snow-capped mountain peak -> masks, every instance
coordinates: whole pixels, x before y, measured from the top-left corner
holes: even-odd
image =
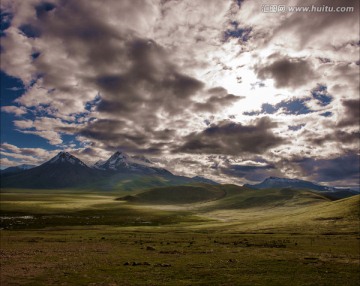
[[[149,160],[143,156],[130,156],[124,152],[116,151],[110,158],[104,162],[99,160],[93,167],[97,169],[105,171],[108,170],[112,171],[129,172],[134,172],[140,174],[171,174],[170,172],[164,169],[154,166],[154,163]]]
[[[107,160],[99,160],[99,161],[95,163],[94,168],[102,170],[113,170],[115,171],[121,169],[129,169],[131,166],[131,160],[130,156],[123,152],[117,151]]]
[[[73,165],[77,165],[86,166],[86,164],[84,163],[79,159],[67,152],[61,151],[54,157],[48,162],[51,164],[69,163]]]
[[[117,170],[119,166],[120,167],[125,167],[129,166],[129,157],[126,153],[118,151],[117,150],[105,163],[105,165],[110,169]]]

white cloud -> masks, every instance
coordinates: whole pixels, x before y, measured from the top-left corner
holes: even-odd
[[[8,113],[12,113],[16,115],[16,116],[20,116],[28,113],[27,112],[27,111],[25,107],[9,106],[2,106],[1,109],[1,111]]]

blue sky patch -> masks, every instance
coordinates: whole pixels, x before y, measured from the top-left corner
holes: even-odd
[[[43,16],[48,12],[51,11],[57,7],[52,3],[46,2],[42,2],[42,3],[36,6],[35,5],[36,15],[39,18]]]
[[[318,86],[311,91],[311,93],[314,99],[316,99],[321,106],[325,106],[329,105],[332,101],[333,97],[329,94],[327,90],[327,87],[328,86],[319,84]]]
[[[247,42],[250,38],[250,36],[252,29],[251,27],[243,28],[245,27],[239,27],[239,23],[235,21],[231,21],[232,29],[229,29],[225,31],[224,36],[224,40],[226,41],[230,38],[237,38],[241,40],[243,42]]]
[[[20,79],[13,77],[8,75],[2,71],[0,71],[0,79],[1,85],[0,83],[1,99],[1,106],[4,106],[11,105],[15,99],[21,96],[25,91],[25,87]]]
[[[297,131],[304,127],[306,125],[304,124],[298,124],[300,125],[296,125],[288,126],[288,129],[292,131]]]
[[[24,24],[20,26],[19,29],[26,37],[31,38],[38,38],[41,34],[39,29],[30,24]]]
[[[332,112],[328,111],[327,112],[321,113],[320,116],[326,117],[330,117],[334,114]]]
[[[0,10],[0,16],[1,20],[0,25],[0,37],[2,37],[6,35],[5,30],[9,28],[11,25],[11,23],[13,16],[12,14],[7,12],[2,12],[4,11]]]
[[[307,98],[305,99],[293,99],[286,101],[282,101],[275,105],[270,105],[272,104],[266,103],[262,104],[261,109],[262,110],[258,111],[244,112],[244,115],[255,116],[253,115],[268,114],[274,114],[280,110],[282,110],[284,114],[296,114],[294,115],[308,114],[314,112],[314,111],[309,108],[306,104],[306,103],[309,99]]]
[[[39,52],[35,52],[31,54],[31,56],[32,60],[33,60],[37,59],[40,55],[42,53]]]

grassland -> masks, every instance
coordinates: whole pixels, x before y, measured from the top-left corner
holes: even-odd
[[[0,214],[2,226],[0,241],[1,272],[0,285],[291,285],[359,285],[360,277],[359,250],[359,196],[336,201],[307,191],[278,190],[254,191],[229,185],[217,187],[227,194],[219,197],[220,192],[213,191],[217,199],[212,198],[192,204],[176,204],[177,195],[171,194],[172,204],[157,203],[158,192],[153,196],[137,194],[142,198],[141,203],[117,201],[128,193],[113,192],[99,193],[94,192],[2,190]]]

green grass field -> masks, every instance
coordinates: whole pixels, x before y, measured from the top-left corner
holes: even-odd
[[[194,203],[178,202],[185,199],[172,192],[166,203],[158,198],[158,191],[146,195],[130,193],[141,198],[141,202],[116,200],[130,194],[127,192],[86,192],[38,190],[2,190],[0,214],[1,220],[0,242],[1,272],[0,285],[304,285],[359,285],[360,277],[359,196],[336,201],[307,191],[275,190],[255,191],[231,185],[224,185],[212,190],[213,197],[206,193],[203,201]]]

